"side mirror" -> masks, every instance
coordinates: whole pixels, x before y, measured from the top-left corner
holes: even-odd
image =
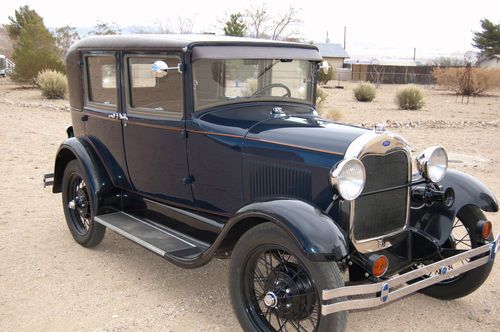
[[[329,63],[325,60],[319,65],[318,69],[323,71],[324,74],[328,74],[330,67]]]
[[[161,78],[167,76],[168,72],[168,64],[163,61],[160,60],[153,63],[151,69],[155,78]]]
[[[176,67],[169,67],[166,62],[162,61],[163,60],[158,60],[153,63],[151,69],[155,78],[161,78],[167,76],[168,70],[176,70],[180,73],[182,73],[182,69],[181,71],[182,66],[179,62]]]

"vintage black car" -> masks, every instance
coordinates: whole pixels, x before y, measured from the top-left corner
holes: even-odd
[[[201,35],[93,36],[74,44],[67,56],[72,125],[56,156],[54,173],[45,175],[46,184],[53,184],[53,193],[62,193],[63,209],[72,236],[82,246],[91,247],[101,243],[107,227],[183,268],[196,268],[216,257],[231,257],[229,281],[232,304],[243,329],[250,331],[328,331],[345,329],[347,310],[376,307],[418,291],[440,299],[458,299],[481,287],[491,270],[499,238],[493,239],[492,226],[483,213],[498,211],[498,201],[486,186],[469,175],[448,169],[447,153],[440,147],[431,147],[413,159],[407,140],[380,127],[368,129],[320,119],[315,109],[317,72],[326,68],[316,47],[303,44]]]

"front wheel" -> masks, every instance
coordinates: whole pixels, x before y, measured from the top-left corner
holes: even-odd
[[[444,300],[451,300],[463,297],[470,294],[482,285],[489,275],[494,262],[491,262],[459,275],[451,279],[443,281],[430,287],[421,290],[421,292],[429,296]],[[450,247],[456,249],[469,250],[475,248],[483,244],[476,230],[477,223],[481,220],[487,220],[480,209],[474,206],[467,206],[460,211],[455,219],[449,241],[446,243]],[[460,262],[453,266],[449,266],[450,269],[456,268],[465,262]],[[494,240],[491,234],[488,241]]]
[[[325,316],[321,316],[321,293],[323,289],[330,289],[344,286],[340,272],[335,262],[313,262],[306,258],[293,240],[282,230],[277,226],[271,223],[263,223],[251,229],[240,238],[233,251],[230,266],[230,290],[233,307],[241,325],[245,331],[344,331],[346,326],[347,312],[341,312]]]

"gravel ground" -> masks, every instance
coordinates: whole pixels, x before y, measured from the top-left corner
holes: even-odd
[[[184,270],[109,231],[102,244],[92,249],[85,249],[74,242],[65,224],[60,197],[41,187],[41,174],[52,169],[56,150],[65,136],[65,127],[70,121],[66,101],[49,101],[41,99],[39,90],[21,89],[0,78],[0,331],[56,331],[61,330],[122,331],[140,330],[163,331],[236,331],[240,329],[230,304],[227,287],[228,261],[216,260],[197,270]],[[497,330],[500,323],[500,268],[498,262],[486,283],[475,293],[460,300],[444,302],[418,294],[379,309],[350,313],[348,331],[370,330],[401,331],[452,330],[456,331]],[[352,85],[347,84],[344,90],[330,90],[325,109],[334,108],[342,111],[344,121],[354,123],[374,123],[387,120],[403,123],[421,120],[494,122],[499,120],[500,96],[476,98],[474,104],[464,105],[445,92],[425,88],[426,108],[418,112],[397,111],[392,103],[393,95],[398,87],[384,86],[379,89],[377,98],[371,105],[352,101]],[[500,194],[499,150],[500,142],[498,126],[491,125],[432,129],[424,127],[393,129],[407,137],[417,151],[428,145],[443,144],[450,152],[451,166],[473,174],[488,184],[495,193]],[[489,214],[496,230],[500,230],[499,214]]]

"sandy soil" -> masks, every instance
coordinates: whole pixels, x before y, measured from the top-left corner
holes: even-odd
[[[231,308],[227,287],[228,261],[215,260],[206,266],[195,270],[183,270],[112,232],[108,232],[102,244],[93,249],[86,249],[73,242],[64,220],[60,197],[41,187],[41,173],[52,170],[55,153],[59,144],[65,137],[64,127],[70,123],[69,113],[63,110],[68,102],[43,100],[38,90],[20,89],[0,78],[0,331],[44,331],[71,330],[114,331],[146,330],[161,331],[236,331],[240,329]],[[497,330],[500,323],[500,266],[498,262],[486,283],[472,295],[456,301],[443,302],[418,294],[383,308],[350,314],[348,324],[349,331],[372,330],[452,330],[456,331]],[[344,121],[357,123],[389,120],[410,121],[419,118],[459,121],[470,120],[495,121],[499,120],[500,96],[476,98],[475,103],[466,106],[455,101],[455,97],[441,91],[424,88],[427,105],[421,112],[397,111],[392,102],[396,86],[384,86],[379,89],[377,98],[372,104],[361,104],[352,100],[351,84],[345,84],[345,90],[328,90],[330,96],[325,107],[341,109]],[[500,130],[492,124],[477,128],[445,129],[398,129],[413,145],[417,152],[428,145],[442,144],[452,153],[452,167],[471,173],[487,183],[494,192],[500,193],[500,172],[497,166],[500,161]],[[500,215],[489,214],[496,230],[500,230]]]

